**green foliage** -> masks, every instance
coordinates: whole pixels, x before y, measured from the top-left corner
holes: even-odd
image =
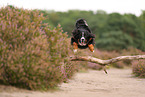
[[[107,50],[115,50],[126,49],[132,45],[133,44],[132,37],[130,37],[130,36],[126,34],[121,31],[110,31],[112,32],[103,33],[101,37],[96,43],[98,48],[104,49]],[[104,47],[106,48],[103,48]]]
[[[46,90],[50,88],[52,88],[56,86],[60,83],[67,80],[67,79],[71,77],[76,70],[76,66],[67,59],[67,56],[69,56],[69,45],[67,37],[68,37],[66,33],[63,33],[62,29],[59,24],[56,28],[53,28],[42,22],[45,18],[44,19],[43,14],[36,10],[33,11],[29,10],[20,9],[7,6],[9,7],[1,8],[0,11],[0,45],[0,82],[2,82],[5,84],[12,85],[23,88],[34,90]]]
[[[58,23],[62,25],[64,31],[67,32],[68,32],[69,38],[71,35],[71,31],[76,27],[74,26],[77,19],[82,18],[86,19],[88,24],[92,31],[96,36],[96,47],[101,49],[108,50],[117,50],[121,49],[128,48],[128,45],[136,48],[145,51],[145,44],[144,46],[145,40],[145,24],[144,26],[145,18],[144,11],[142,11],[142,13],[140,17],[136,17],[135,15],[131,14],[124,14],[124,15],[117,13],[113,13],[107,14],[105,11],[99,10],[97,12],[89,11],[71,10],[67,11],[69,12],[57,12],[51,11],[53,12],[48,11],[42,12],[44,11],[40,11],[43,13],[47,13],[48,18],[50,19],[49,21],[52,25],[56,26]],[[108,34],[111,34],[111,35],[108,35],[108,39],[102,38],[103,35],[108,33]],[[117,33],[120,35],[116,37],[115,33]],[[121,39],[122,41],[118,37],[126,37],[122,39]],[[102,43],[102,45],[100,45],[100,41],[104,41]],[[116,42],[111,43],[110,42],[114,41],[115,38]],[[106,46],[106,42],[111,44],[107,44],[109,46]],[[123,42],[127,41],[130,43],[125,43]],[[115,35],[112,36],[112,34],[114,32]],[[118,46],[115,45],[118,43]],[[112,37],[109,37],[110,36]]]

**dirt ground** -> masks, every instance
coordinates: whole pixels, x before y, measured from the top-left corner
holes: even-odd
[[[145,97],[145,79],[133,77],[131,69],[109,69],[107,75],[102,71],[89,70],[88,72],[84,73],[77,73],[72,80],[71,79],[68,83],[64,83],[60,85],[60,89],[54,92],[41,92],[21,90],[14,89],[12,89],[16,91],[7,91],[7,89],[3,90],[0,91],[0,97]]]

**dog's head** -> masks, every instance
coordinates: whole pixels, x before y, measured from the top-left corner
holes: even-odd
[[[78,32],[79,33],[78,40],[78,44],[81,46],[86,46],[88,41],[87,38],[88,40],[88,34],[89,32],[87,30],[83,29],[79,29]]]

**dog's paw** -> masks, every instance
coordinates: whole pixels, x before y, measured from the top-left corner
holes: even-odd
[[[77,49],[74,49],[73,52],[76,53],[77,51]]]
[[[94,52],[94,45],[93,44],[89,44],[88,46],[90,51],[93,52]]]

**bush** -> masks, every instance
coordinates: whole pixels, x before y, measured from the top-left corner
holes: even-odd
[[[137,61],[133,61],[132,63],[133,65],[132,66],[133,70],[132,70],[134,75],[138,77],[144,77],[145,79],[145,60],[141,60]]]
[[[98,64],[89,62],[88,64],[88,68],[95,70],[99,70],[103,69],[103,66],[102,66]]]
[[[68,43],[67,34],[63,32],[59,24],[56,28],[53,28],[42,22],[45,18],[43,16],[39,11],[35,10],[34,11],[15,8],[13,7],[8,6],[0,9],[0,43],[0,82],[2,82],[5,84],[11,85],[23,88],[34,90],[46,90],[50,88],[52,88],[71,77],[76,70],[76,66],[67,59],[67,56],[69,56],[69,47]]]

